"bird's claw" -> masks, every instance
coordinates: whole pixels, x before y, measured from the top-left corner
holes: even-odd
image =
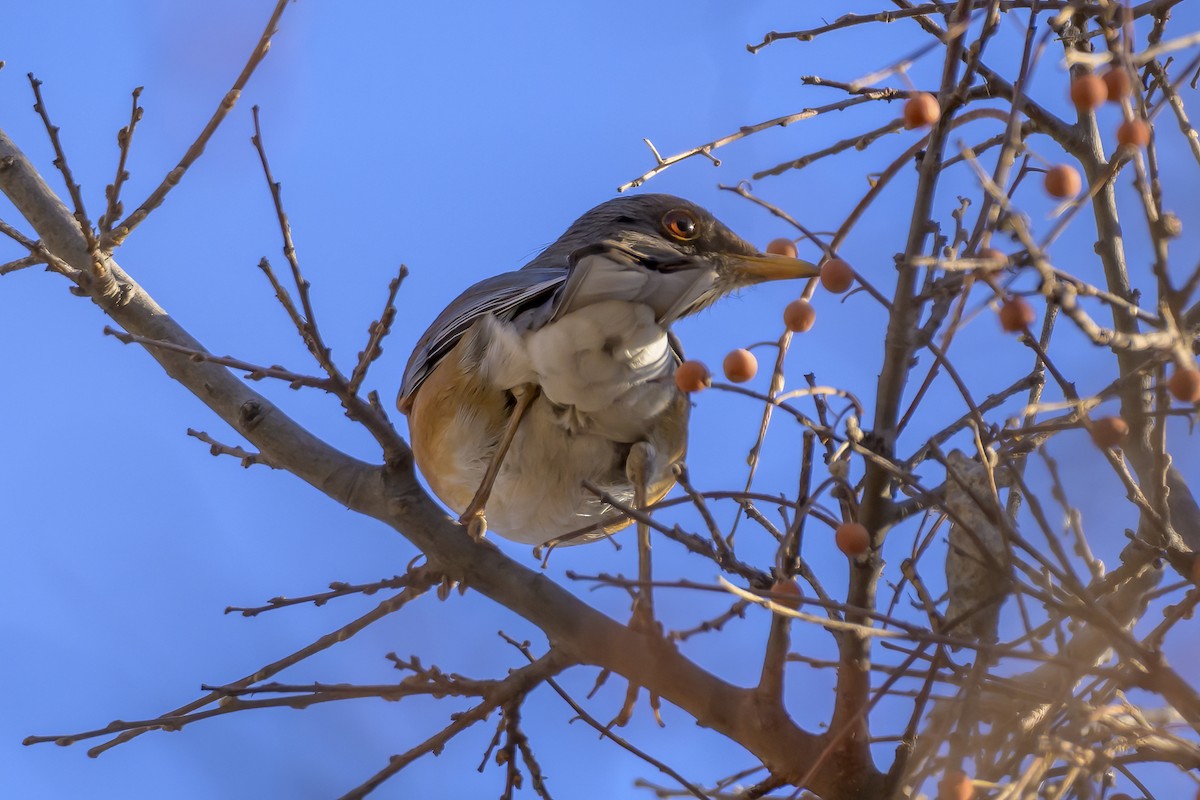
[[[654,617],[652,606],[640,597],[634,601],[629,627],[634,632],[663,637],[663,625]],[[641,688],[639,684],[631,680],[628,684],[623,703],[616,716],[608,725],[622,727],[631,720]],[[665,727],[661,714],[660,702],[658,696],[652,693],[649,696],[649,704],[659,727]]]
[[[627,685],[625,696],[622,705],[617,714],[607,727],[624,727],[632,718],[642,686],[630,680]],[[657,694],[649,693],[649,704],[655,720],[659,727],[666,727],[661,714],[661,703]]]
[[[630,629],[636,632],[662,636],[663,632],[662,624],[654,618],[652,605],[639,596],[633,602],[631,618],[629,624]]]
[[[478,541],[484,539],[487,529],[487,522],[482,510],[466,513],[459,519],[460,524],[466,525],[469,534],[472,538]]]

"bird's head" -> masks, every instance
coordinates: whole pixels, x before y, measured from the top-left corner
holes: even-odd
[[[527,266],[548,267],[569,263],[583,249],[605,243],[614,243],[637,254],[639,265],[649,271],[682,277],[682,273],[706,274],[709,278],[700,281],[700,291],[671,316],[680,317],[701,310],[725,295],[749,285],[772,280],[816,277],[820,269],[808,261],[762,252],[736,234],[704,208],[678,197],[665,194],[642,194],[614,198],[590,210],[573,223],[561,237]]]

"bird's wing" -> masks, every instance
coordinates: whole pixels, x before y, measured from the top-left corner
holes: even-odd
[[[558,268],[534,268],[505,273],[482,281],[470,287],[444,309],[419,340],[407,364],[397,404],[404,411],[411,403],[411,398],[420,385],[446,354],[450,352],[475,321],[485,314],[492,314],[503,320],[510,320],[525,309],[546,301],[567,279],[567,270]]]
[[[577,249],[570,256],[570,272],[562,289],[555,299],[552,319],[556,319],[590,304],[610,300],[642,303],[653,308],[657,319],[664,326],[670,325],[712,288],[715,276],[709,269],[695,269],[696,262],[682,257],[679,252],[667,247],[654,247],[652,242],[639,242],[638,249],[613,241],[603,241]]]

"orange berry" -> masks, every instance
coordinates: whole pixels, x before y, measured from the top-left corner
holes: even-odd
[[[856,522],[848,522],[838,526],[835,531],[835,543],[842,552],[849,557],[855,557],[866,553],[870,545],[870,536],[865,526]]]
[[[906,129],[914,129],[933,125],[940,117],[940,107],[936,97],[929,93],[922,92],[913,95],[905,103],[903,111],[904,125]]]
[[[996,248],[988,247],[978,251],[976,258],[982,261],[988,262],[988,267],[994,269],[1001,269],[1009,264],[1009,257],[1004,253]]]
[[[1108,416],[1093,421],[1090,431],[1091,438],[1098,447],[1105,449],[1117,446],[1125,439],[1129,432],[1128,424],[1119,416]]]
[[[806,300],[802,298],[791,301],[785,308],[783,314],[784,323],[788,330],[795,333],[806,332],[812,328],[815,323],[816,312],[812,305]]]
[[[1078,76],[1073,79],[1070,86],[1070,97],[1072,102],[1079,111],[1090,111],[1100,106],[1108,98],[1107,87],[1103,79],[1093,73],[1086,73]]]
[[[1132,81],[1127,71],[1119,66],[1114,66],[1105,72],[1101,77],[1106,89],[1107,100],[1114,103],[1118,103],[1130,93],[1132,88]]]
[[[947,772],[938,785],[937,800],[971,800],[974,796],[974,788],[969,778],[961,771],[953,770]]]
[[[852,269],[844,260],[837,258],[830,258],[822,263],[820,270],[820,282],[827,291],[837,294],[847,291],[854,282],[854,274]]]
[[[1053,197],[1062,199],[1075,197],[1082,190],[1082,183],[1078,172],[1073,168],[1067,165],[1057,165],[1048,170],[1045,175],[1044,182],[1045,191]]]
[[[675,372],[675,382],[680,391],[687,393],[698,392],[711,385],[711,375],[706,365],[699,361],[689,359],[678,366]]]
[[[1117,131],[1117,140],[1120,145],[1138,148],[1143,148],[1148,145],[1150,138],[1150,127],[1147,122],[1139,118],[1133,118],[1122,122]]]
[[[727,379],[735,383],[742,383],[750,380],[756,375],[758,367],[756,357],[747,349],[736,349],[727,354],[723,362],[723,370]]]
[[[801,603],[802,592],[797,582],[793,579],[777,579],[771,587],[771,592],[778,596],[772,598],[773,602],[791,609],[796,610],[800,607]]]
[[[1186,403],[1195,403],[1200,402],[1200,371],[1193,367],[1187,368],[1176,368],[1168,381],[1168,391],[1177,399]]]
[[[785,256],[789,258],[796,258],[799,253],[795,244],[792,240],[785,238],[776,238],[767,245],[766,252],[770,254]]]
[[[1009,332],[1021,332],[1036,320],[1036,313],[1030,304],[1021,297],[1014,296],[1005,300],[1000,308],[999,315],[1002,328]]]

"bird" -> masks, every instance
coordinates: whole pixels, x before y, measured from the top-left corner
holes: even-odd
[[[1011,475],[997,467],[998,456],[994,450],[982,450],[982,459],[974,459],[955,448],[946,457],[945,506],[953,517],[947,538],[948,548],[944,566],[947,586],[946,633],[969,642],[992,643],[996,641],[1001,610],[1011,590],[1013,571],[1010,542],[1004,526],[997,524],[997,508],[1002,512],[995,488],[1011,484]],[[954,644],[951,649],[957,650],[961,645]]]
[[[407,416],[414,460],[432,490],[477,537],[489,530],[506,539],[532,545],[593,541],[626,527],[632,521],[620,507],[657,503],[676,483],[674,470],[685,454],[691,402],[673,381],[683,353],[670,325],[741,288],[767,280],[815,277],[820,269],[806,261],[759,251],[698,205],[673,195],[649,193],[612,198],[581,215],[561,236],[520,269],[485,279],[465,290],[440,313],[418,341],[408,361],[396,405]]]

